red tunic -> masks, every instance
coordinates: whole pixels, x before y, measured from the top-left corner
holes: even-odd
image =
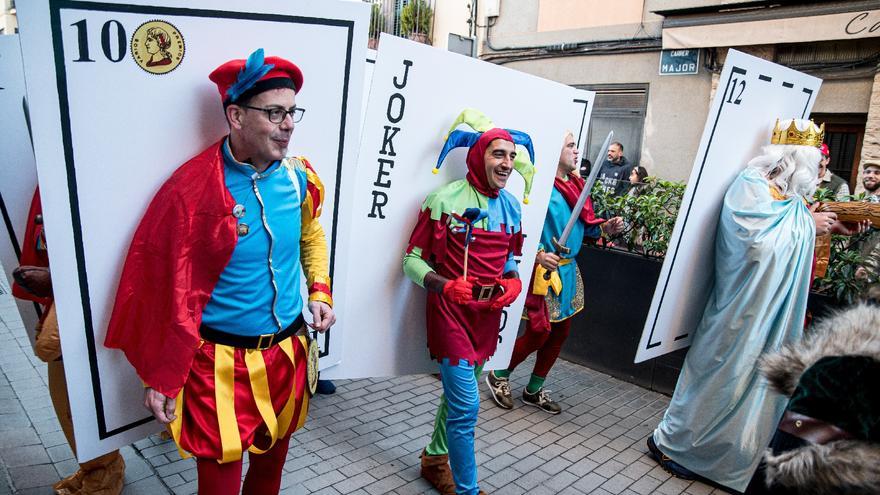
[[[451,302],[438,293],[429,291],[426,304],[427,342],[431,358],[440,361],[447,358],[453,366],[463,359],[472,364],[481,364],[494,354],[497,346],[502,310],[490,310],[489,305],[497,296],[486,302],[472,302],[462,305]],[[410,242],[409,252],[416,246],[422,248],[422,257],[431,263],[438,274],[450,279],[461,277],[463,273],[464,247],[464,233],[453,233],[446,224],[448,216],[444,214],[439,221],[432,221],[427,210],[421,212]],[[495,279],[503,275],[505,264],[510,254],[520,255],[523,241],[521,232],[510,233],[510,229],[503,226],[501,232],[490,232],[480,229],[474,229],[474,238],[469,247],[468,277],[476,277],[479,285],[495,285]]]

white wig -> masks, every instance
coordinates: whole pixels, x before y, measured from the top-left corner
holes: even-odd
[[[811,199],[817,187],[818,167],[822,155],[817,147],[803,145],[768,145],[762,148],[762,154],[749,162],[748,166],[757,170],[772,184],[776,186],[784,196],[798,195]],[[806,129],[811,122],[807,120],[795,119],[795,123],[799,129]],[[784,130],[789,126],[792,120],[780,121],[780,125]]]

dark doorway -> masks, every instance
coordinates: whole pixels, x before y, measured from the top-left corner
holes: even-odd
[[[825,122],[825,142],[829,147],[831,155],[831,160],[828,167],[834,174],[846,180],[849,185],[850,191],[854,191],[858,177],[861,151],[867,116],[866,114],[826,114],[817,113],[810,116],[818,124]]]

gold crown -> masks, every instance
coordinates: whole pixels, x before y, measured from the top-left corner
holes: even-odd
[[[783,130],[780,126],[780,120],[777,118],[771,139],[770,144],[789,145],[800,145],[818,147],[823,143],[825,130],[824,122],[819,128],[812,120],[804,131],[798,129],[794,118],[787,129]]]

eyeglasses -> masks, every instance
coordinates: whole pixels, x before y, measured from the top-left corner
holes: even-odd
[[[270,122],[277,124],[282,123],[287,115],[291,116],[293,122],[297,123],[301,121],[306,109],[297,107],[290,110],[286,110],[280,107],[264,108],[257,107],[246,105],[238,105],[244,108],[259,110],[265,112]]]

